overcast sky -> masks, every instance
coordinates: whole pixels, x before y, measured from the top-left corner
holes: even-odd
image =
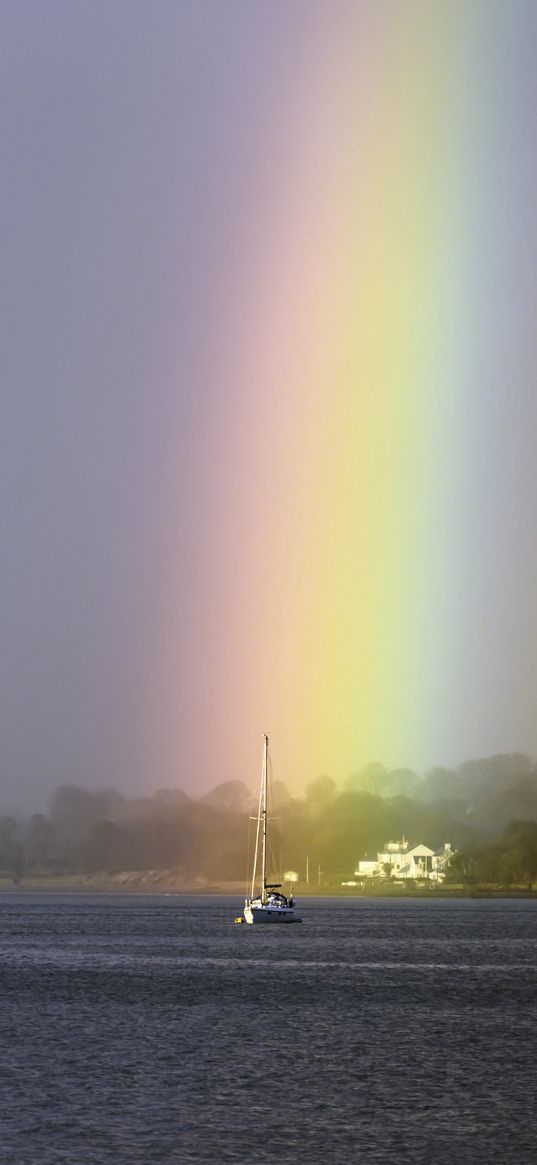
[[[245,3],[117,0],[0,0],[0,97],[2,133],[0,522],[2,563],[0,690],[0,773],[4,806],[43,806],[55,785],[69,782],[137,791],[175,784],[195,793],[230,777],[255,780],[263,731],[280,729],[284,780],[301,782],[328,768],[336,777],[371,759],[423,768],[496,751],[537,750],[537,495],[535,351],[535,139],[537,18],[531,4]],[[394,665],[397,682],[387,699],[387,645],[361,735],[352,732],[357,654],[343,662],[345,615],[331,649],[327,623],[317,658],[312,643],[335,593],[313,550],[329,536],[340,580],[353,550],[337,548],[328,510],[316,503],[319,527],[309,530],[306,505],[324,472],[335,515],[352,492],[344,473],[321,459],[313,427],[347,425],[347,406],[323,406],[321,332],[335,326],[332,304],[343,304],[353,214],[374,215],[377,195],[359,161],[367,151],[392,191],[382,214],[392,228],[402,212],[410,232],[413,179],[425,185],[441,171],[421,162],[419,134],[427,159],[443,149],[452,160],[449,212],[439,209],[436,227],[453,262],[465,323],[443,348],[447,416],[444,455],[442,421],[437,421],[438,474],[430,463],[417,492],[436,513],[423,546],[406,510],[397,552],[381,551],[395,578],[408,529],[428,638],[438,641],[433,669],[429,642]],[[407,150],[413,158],[404,211],[398,206],[398,169]],[[263,379],[276,351],[293,397]],[[449,557],[454,585],[430,614]],[[300,410],[307,384],[316,382],[315,419]],[[459,180],[467,206],[464,227],[453,229]],[[246,404],[241,390],[253,368],[260,398]],[[270,689],[265,692],[258,643],[269,656]],[[401,600],[389,632],[396,657]],[[385,529],[396,529],[395,513],[383,499]],[[264,455],[265,406],[273,445]],[[403,590],[418,594],[407,563]],[[338,588],[342,604],[351,603],[351,582]],[[275,583],[266,589],[266,555],[271,559]],[[421,112],[402,127],[399,108]],[[442,99],[435,90],[437,68],[444,70]],[[397,698],[407,726],[395,729]],[[315,686],[301,707],[304,677]],[[423,392],[424,416],[437,408]],[[328,691],[343,714],[327,710]],[[381,574],[380,550],[369,591]],[[359,314],[361,296],[348,286]],[[323,737],[323,713],[333,721]],[[272,459],[271,477],[259,466]]]

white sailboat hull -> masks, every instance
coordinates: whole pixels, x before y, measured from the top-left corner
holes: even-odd
[[[267,905],[253,906],[247,903],[244,908],[244,917],[247,924],[276,924],[298,922],[302,920],[296,916],[294,908],[281,906],[282,907]]]
[[[286,897],[281,891],[281,881],[267,881],[268,854],[268,785],[269,751],[268,734],[264,735],[263,764],[259,799],[253,868],[250,891],[245,898],[243,918],[248,925],[286,924],[303,921],[295,915],[293,893]],[[256,877],[260,843],[261,841],[261,877]],[[255,889],[261,881],[259,890]]]

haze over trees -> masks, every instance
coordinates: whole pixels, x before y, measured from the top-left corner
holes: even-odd
[[[454,881],[530,885],[537,876],[537,763],[521,753],[468,761],[454,769],[436,768],[421,776],[407,769],[389,769],[376,762],[350,775],[340,787],[326,774],[311,781],[302,797],[294,797],[282,782],[275,782],[275,846],[283,869],[294,868],[303,880],[308,857],[315,878],[320,867],[324,885],[352,877],[356,861],[377,851],[389,839],[407,838],[437,848],[449,841],[458,851],[452,863],[451,876]],[[126,797],[111,789],[93,791],[73,785],[60,786],[52,796],[48,812],[19,819],[6,815],[0,816],[0,872],[16,881],[25,875],[95,872],[170,870],[184,883],[216,884],[225,881],[246,881],[255,825],[256,796],[240,781],[226,781],[197,801],[178,789],[164,789],[148,797]]]

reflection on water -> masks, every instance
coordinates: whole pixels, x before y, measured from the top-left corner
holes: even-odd
[[[317,900],[302,905],[303,927],[253,928],[232,926],[238,903],[228,898],[7,895],[0,897],[0,976],[3,1071],[0,1086],[1,1161],[15,1165],[129,1165],[133,1163],[276,1165],[420,1164],[533,1162],[537,1149],[537,1125],[533,1097],[537,1020],[537,901]]]

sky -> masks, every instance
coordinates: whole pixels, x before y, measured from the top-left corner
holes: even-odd
[[[176,785],[195,795],[226,779],[257,782],[264,732],[270,732],[275,774],[295,791],[323,772],[339,780],[370,761],[418,770],[500,752],[537,752],[537,395],[536,391],[537,7],[529,0],[157,0],[0,0],[1,235],[0,528],[1,534],[0,779],[3,805],[44,805],[54,786],[70,783],[141,793]]]

